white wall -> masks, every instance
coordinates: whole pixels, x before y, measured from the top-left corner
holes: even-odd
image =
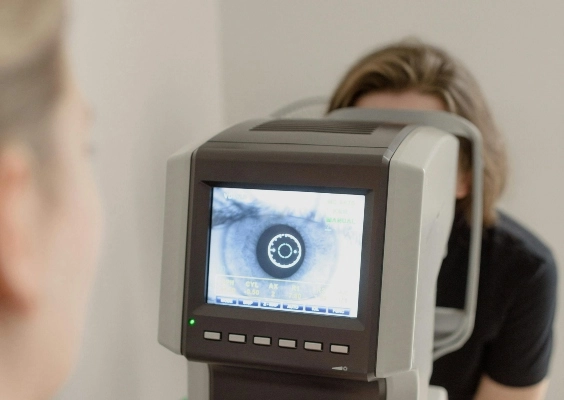
[[[147,0],[76,0],[71,13],[71,53],[79,80],[96,113],[93,135],[97,150],[95,160],[107,216],[107,233],[98,277],[94,289],[81,357],[77,370],[58,398],[62,400],[178,400],[186,395],[186,366],[183,357],[175,355],[157,344],[158,296],[160,273],[166,158],[186,143],[190,137],[213,135],[221,127],[221,110],[217,5],[213,2],[192,0],[151,1]]]
[[[512,181],[503,202],[504,208],[541,235],[552,247],[560,264],[560,292],[564,293],[564,243],[562,239],[564,192],[562,176],[564,169],[564,39],[564,25],[561,20],[564,10],[564,3],[560,0],[520,1],[500,0],[458,1],[436,0],[419,1],[375,0],[222,0],[220,4],[226,121],[231,124],[248,118],[265,116],[283,105],[307,96],[329,94],[349,65],[363,54],[379,45],[411,35],[415,35],[446,48],[463,60],[477,76],[506,135],[513,165]],[[553,400],[561,399],[564,392],[564,381],[558,378],[564,375],[564,295],[561,295],[557,328],[556,354],[553,360],[552,382],[548,399]]]
[[[564,148],[564,89],[564,26],[561,22],[564,6],[560,0],[521,1],[375,0],[221,0],[217,1],[179,0],[75,0],[71,19],[71,53],[80,82],[96,111],[97,119],[93,131],[98,150],[95,160],[107,213],[107,232],[98,279],[95,285],[82,354],[77,370],[57,400],[134,400],[179,399],[186,394],[186,369],[184,359],[160,347],[156,342],[165,172],[165,158],[194,136],[208,136],[222,129],[222,102],[226,121],[230,124],[251,117],[264,116],[283,105],[307,95],[328,95],[348,66],[363,53],[385,42],[416,34],[450,50],[466,62],[480,80],[500,122],[506,132],[513,161],[513,178],[503,206],[542,235],[553,248],[563,268],[564,250],[560,234],[564,225],[564,193],[559,175],[564,169],[564,160],[559,154]],[[557,347],[552,376],[559,377],[564,373],[564,316],[559,317]],[[549,399],[557,400],[564,391],[564,380],[553,379]],[[560,315],[564,309],[561,295]],[[564,289],[564,272],[560,284]]]

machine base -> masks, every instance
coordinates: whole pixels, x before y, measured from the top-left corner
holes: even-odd
[[[218,365],[210,365],[210,400],[241,400],[258,399],[281,400],[309,400],[313,399],[334,400],[385,400],[385,381],[366,382],[275,372],[263,370],[241,368]]]

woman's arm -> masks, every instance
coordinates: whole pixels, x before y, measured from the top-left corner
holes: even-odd
[[[506,386],[496,382],[484,374],[481,380],[474,400],[542,400],[545,398],[546,390],[548,386],[548,380],[546,379],[535,385],[523,387],[516,387]]]

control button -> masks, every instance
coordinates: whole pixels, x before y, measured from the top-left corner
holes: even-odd
[[[234,334],[230,333],[228,338],[229,342],[240,343],[246,343],[246,335],[240,334]]]
[[[306,341],[305,343],[304,341],[304,349],[314,351],[321,351],[323,350],[323,346],[322,343],[314,342],[310,342]]]
[[[242,306],[253,307],[257,307],[259,306],[259,302],[257,301],[243,299],[239,299],[241,300],[238,300],[238,304]]]
[[[304,306],[303,305],[289,304],[283,304],[283,309],[293,311],[302,311],[304,310]]]
[[[278,346],[284,348],[290,348],[294,349],[297,348],[297,342],[296,340],[284,339],[279,339]]]
[[[329,314],[338,315],[348,316],[350,315],[350,311],[349,309],[337,308],[329,308],[328,311]]]
[[[208,331],[204,331],[204,339],[208,340],[221,341],[221,332]]]
[[[281,307],[281,303],[275,302],[263,302],[265,301],[261,302],[261,307],[265,308],[276,309],[280,309]]]
[[[253,341],[254,344],[257,345],[266,346],[270,346],[271,344],[271,338],[269,337],[254,336]]]
[[[306,306],[306,311],[308,312],[321,313],[325,314],[327,312],[327,308],[326,307],[310,306]]]
[[[333,353],[345,354],[349,354],[349,346],[345,345],[340,345],[332,344],[330,347],[330,351]]]
[[[216,302],[217,304],[232,305],[237,305],[237,301],[236,299],[223,297],[217,296],[216,298]]]

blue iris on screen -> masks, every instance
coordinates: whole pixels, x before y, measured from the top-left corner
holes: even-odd
[[[299,232],[290,226],[281,224],[268,227],[261,235],[258,241],[256,251],[257,260],[264,271],[276,278],[286,278],[292,276],[302,265],[305,255],[306,250],[304,242]]]
[[[280,202],[268,201],[268,197],[256,197],[241,190],[242,196],[233,196],[238,192],[215,188],[212,209],[212,236],[219,238],[219,245],[210,251],[222,253],[209,256],[220,260],[221,273],[233,277],[277,280],[276,298],[292,298],[292,285],[296,282],[309,282],[315,285],[301,287],[301,300],[318,296],[320,293],[316,289],[330,281],[335,270],[338,251],[338,241],[334,232],[325,222],[324,218],[318,215],[318,204],[313,200],[305,203],[298,198],[281,206]],[[236,279],[234,284],[237,292],[242,295],[250,292],[244,279]],[[309,199],[316,199],[310,193]],[[290,191],[287,199],[292,199]]]

